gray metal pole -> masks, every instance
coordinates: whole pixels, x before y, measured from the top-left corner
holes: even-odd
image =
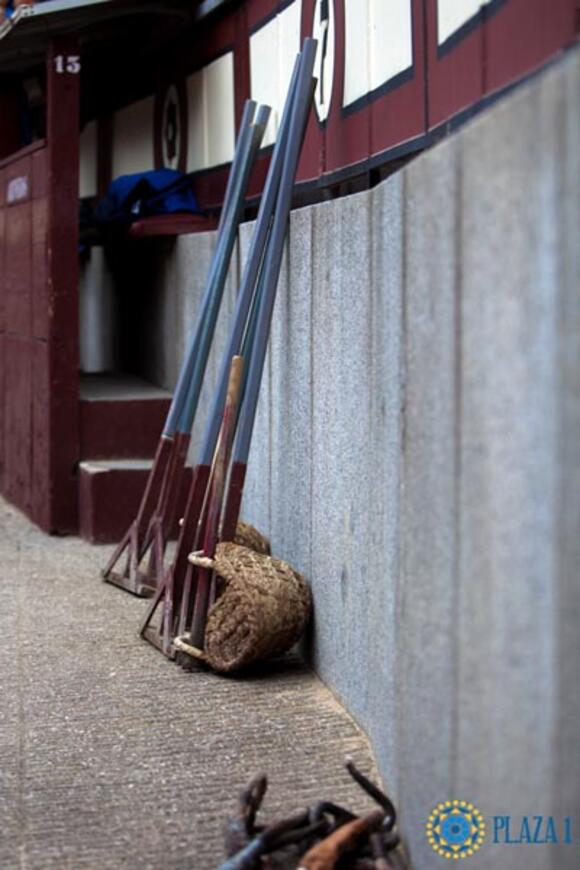
[[[249,145],[246,159],[241,168],[232,196],[232,207],[224,224],[223,233],[223,243],[219,254],[216,258],[216,266],[211,297],[206,318],[202,322],[196,335],[197,351],[177,428],[181,432],[190,433],[197,407],[212,339],[222,299],[246,191],[252,166],[264,134],[271,110],[268,106],[260,106],[253,128],[253,136]]]
[[[234,462],[242,464],[247,463],[258,400],[273,311],[291,204],[294,181],[313,94],[313,72],[317,42],[309,38],[304,42],[297,94],[293,107],[291,125],[292,132],[284,163],[278,200],[268,247],[263,266],[263,279],[264,285],[257,317],[256,332],[249,364],[244,398],[233,457]]]
[[[215,275],[217,267],[217,258],[223,246],[223,236],[230,212],[233,206],[232,199],[235,182],[239,175],[246,150],[253,135],[252,122],[258,105],[253,101],[247,100],[240,126],[237,144],[229,175],[217,232],[218,240],[206,282],[205,290],[200,309],[200,315],[198,323],[194,331],[191,335],[164,427],[163,434],[167,437],[172,437],[176,430],[182,410],[184,400],[194,364],[194,359],[197,352],[197,339],[200,327],[206,317],[212,295],[215,291]]]
[[[262,195],[258,214],[243,274],[228,342],[222,360],[217,390],[202,442],[200,465],[211,465],[219,431],[226,394],[232,357],[240,353],[243,341],[246,353],[250,351],[252,342],[251,331],[256,318],[252,316],[248,319],[249,312],[257,307],[261,282],[257,282],[271,225],[275,205],[278,194],[284,159],[290,131],[291,112],[295,97],[300,63],[300,54],[296,59],[265,186]]]

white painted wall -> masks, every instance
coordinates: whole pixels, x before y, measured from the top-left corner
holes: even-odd
[[[117,334],[115,297],[113,278],[106,260],[104,248],[96,246],[91,249],[89,259],[81,263],[79,278],[79,361],[81,373],[100,373],[114,371],[117,362],[115,350]]]
[[[85,125],[81,133],[80,140],[79,169],[79,195],[81,198],[95,196],[97,192],[97,125],[95,120]]]
[[[345,67],[343,105],[347,106],[383,85],[412,65],[413,60],[411,0],[345,0]]]
[[[478,13],[483,6],[490,2],[490,0],[438,0],[437,7],[438,19],[437,17],[438,40],[439,46],[443,43],[469,20]]]
[[[258,102],[270,105],[273,110],[263,141],[263,147],[272,144],[275,140],[296,56],[300,49],[300,33],[302,6],[301,0],[296,0],[279,14],[265,24],[250,37],[250,55],[251,97]]]
[[[127,106],[115,113],[113,124],[113,144],[112,173],[114,178],[122,175],[152,170],[154,166],[154,148],[153,144],[154,130],[154,100],[152,96]]]
[[[235,109],[233,53],[229,52],[193,74],[187,80],[188,118],[188,171],[208,168],[230,162],[233,156],[235,144]]]

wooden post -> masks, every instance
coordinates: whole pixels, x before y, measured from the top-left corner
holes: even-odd
[[[51,531],[70,532],[77,530],[78,523],[76,467],[79,459],[78,384],[78,213],[79,157],[79,106],[81,59],[77,39],[59,36],[52,41],[47,54],[47,122],[46,137],[48,149],[48,339],[49,347],[48,460],[50,487],[48,522]]]

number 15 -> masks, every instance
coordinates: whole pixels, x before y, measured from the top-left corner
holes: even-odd
[[[80,56],[76,55],[71,55],[67,56],[59,55],[54,58],[56,72],[59,74],[69,73],[70,74],[78,74],[81,70]]]

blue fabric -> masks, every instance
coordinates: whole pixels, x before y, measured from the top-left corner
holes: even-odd
[[[129,223],[142,217],[182,212],[191,213],[201,213],[191,186],[191,179],[180,171],[169,169],[162,169],[142,173],[120,176],[111,183],[105,197],[97,206],[95,215],[99,223]]]

